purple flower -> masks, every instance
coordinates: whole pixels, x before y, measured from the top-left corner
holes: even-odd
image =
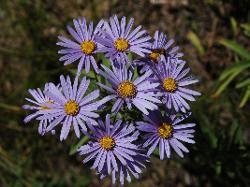
[[[83,65],[84,67],[86,72],[88,73],[90,69],[90,65],[91,63],[93,67],[96,72],[98,72],[98,67],[95,60],[93,56],[96,52],[97,53],[101,46],[96,40],[96,37],[98,33],[98,31],[102,26],[104,21],[102,20],[99,22],[95,29],[93,27],[93,22],[90,22],[89,26],[87,27],[85,18],[81,19],[76,20],[76,19],[73,20],[75,28],[75,30],[69,26],[67,27],[68,31],[74,39],[75,41],[68,39],[63,36],[59,36],[59,42],[56,44],[65,48],[60,50],[59,51],[58,53],[64,55],[58,60],[63,61],[64,61],[64,65],[67,65],[72,63],[80,59],[80,61],[78,65],[78,75],[82,69]]]
[[[139,174],[145,166],[142,162],[145,162],[147,157],[141,153],[141,149],[133,142],[137,140],[139,133],[132,124],[124,123],[120,120],[116,121],[113,125],[110,121],[110,116],[109,113],[106,117],[105,122],[99,119],[98,122],[99,125],[95,127],[90,125],[92,133],[83,132],[90,137],[92,141],[85,145],[79,148],[79,154],[85,157],[82,163],[86,163],[90,161],[93,161],[92,169],[94,169],[101,174],[101,179],[108,175],[112,174],[113,182],[114,184],[117,174],[120,178],[121,185],[124,183],[124,176],[129,182],[131,179],[131,174],[137,178]]]
[[[181,141],[193,144],[196,142],[192,138],[194,137],[193,134],[196,131],[191,128],[196,125],[193,123],[187,123],[185,124],[179,123],[188,117],[189,117],[191,113],[186,114],[180,117],[176,117],[176,115],[168,115],[166,114],[162,116],[161,111],[152,111],[148,116],[144,115],[145,122],[137,122],[137,127],[140,131],[145,132],[145,137],[144,135],[145,142],[142,147],[146,148],[149,147],[147,155],[151,155],[156,148],[159,144],[159,150],[160,158],[162,161],[165,157],[170,158],[171,150],[171,146],[180,157],[184,157],[183,152],[189,152],[187,148],[181,143]]]
[[[171,59],[176,60],[177,65],[178,64],[182,61],[178,59],[183,56],[183,53],[179,52],[178,53],[179,47],[180,46],[176,46],[172,48],[170,48],[173,43],[174,43],[174,39],[167,40],[167,36],[163,33],[158,31],[156,31],[154,35],[154,40],[151,46],[151,53],[148,54],[149,58],[153,61],[157,61],[160,56],[171,57]]]
[[[23,108],[29,110],[35,111],[34,113],[27,116],[24,120],[25,123],[27,123],[33,119],[35,119],[40,116],[43,115],[48,115],[52,107],[51,104],[55,102],[44,94],[47,90],[48,92],[48,84],[45,84],[44,90],[42,92],[40,88],[36,89],[29,89],[28,91],[32,96],[34,99],[34,100],[27,98],[25,99],[34,105],[23,105]],[[41,120],[39,120],[39,125],[38,132],[40,135],[44,135],[46,131],[46,129],[50,121],[51,120],[43,119]],[[51,132],[54,133],[54,132],[55,131]]]
[[[61,141],[67,138],[72,124],[77,137],[80,138],[80,132],[79,125],[82,131],[86,131],[87,129],[85,123],[87,121],[93,125],[97,125],[97,122],[93,119],[96,118],[100,115],[94,112],[105,102],[105,98],[99,101],[92,101],[98,98],[99,94],[99,90],[95,90],[88,94],[89,95],[84,96],[89,85],[90,81],[84,77],[78,86],[78,77],[75,78],[73,85],[71,85],[71,81],[68,76],[65,81],[64,76],[60,76],[61,83],[62,89],[61,91],[56,87],[52,84],[49,84],[49,90],[45,94],[54,101],[52,109],[49,110],[49,115],[45,115],[37,118],[40,119],[48,119],[52,120],[52,121],[47,128],[47,131],[53,130],[58,124],[62,123],[62,127],[60,137]]]
[[[105,53],[107,58],[111,58],[109,59],[114,60],[124,61],[128,62],[128,58],[127,54],[128,52],[132,52],[137,54],[140,56],[145,56],[144,52],[145,53],[151,52],[146,48],[150,48],[150,42],[151,37],[147,34],[146,30],[141,30],[141,26],[136,27],[134,30],[131,30],[134,22],[133,18],[130,19],[127,25],[126,24],[126,17],[122,17],[120,23],[117,17],[118,16],[115,16],[110,18],[110,23],[105,22],[104,25],[102,32],[102,37],[99,38],[99,41],[104,47],[100,50]]]
[[[155,82],[156,82],[160,83],[159,90],[163,97],[162,101],[166,106],[169,110],[170,109],[174,108],[177,113],[179,111],[186,112],[186,110],[190,110],[190,107],[186,100],[191,101],[195,101],[195,100],[194,96],[198,96],[202,95],[198,92],[187,88],[184,88],[189,85],[194,84],[198,82],[198,80],[193,78],[192,76],[187,76],[190,70],[190,68],[184,68],[185,63],[177,64],[173,65],[171,62],[163,60],[159,62],[155,69],[153,69],[153,70],[155,74]]]
[[[180,46],[176,46],[172,48],[170,47],[173,45],[174,41],[174,39],[167,40],[167,35],[166,35],[162,32],[156,31],[154,35],[154,38],[152,43],[151,44],[150,48],[149,48],[151,52],[146,55],[146,57],[136,61],[137,64],[139,65],[143,65],[143,67],[141,70],[141,72],[145,72],[152,69],[159,61],[166,59],[168,59],[171,63],[176,64],[184,63],[186,61],[181,60],[181,58],[183,55],[183,53],[179,52],[178,53],[179,47]]]
[[[102,64],[102,66],[105,71],[100,70],[100,74],[110,83],[112,87],[109,87],[100,83],[97,84],[111,93],[109,99],[116,99],[116,101],[112,108],[112,112],[118,112],[125,102],[130,111],[132,107],[132,104],[141,111],[145,114],[149,114],[147,110],[154,110],[159,107],[154,103],[161,103],[161,101],[157,98],[157,94],[151,90],[155,88],[160,84],[158,83],[152,83],[146,79],[150,76],[151,72],[147,72],[141,76],[138,77],[134,80],[132,80],[133,74],[125,65],[120,66],[119,68],[112,65],[112,71],[108,68]]]

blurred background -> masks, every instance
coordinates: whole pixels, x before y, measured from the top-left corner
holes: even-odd
[[[24,98],[28,96],[27,89],[41,87],[48,81],[59,82],[59,74],[69,74],[69,68],[64,66],[58,60],[56,41],[59,34],[66,34],[66,24],[72,24],[72,19],[84,16],[89,20],[96,22],[102,18],[106,19],[113,15],[134,17],[136,24],[140,24],[152,34],[158,29],[168,34],[169,38],[175,38],[176,44],[180,46],[195,76],[201,80],[195,88],[203,93],[202,97],[192,104],[193,114],[191,120],[197,123],[196,142],[195,146],[188,146],[190,152],[183,160],[176,157],[169,161],[161,161],[154,157],[140,180],[124,185],[133,187],[198,186],[250,186],[250,119],[250,100],[250,0],[143,0],[139,1],[133,0],[37,0],[0,0],[0,177],[0,187],[6,187],[33,186],[37,187],[68,186],[92,187],[111,186],[111,180],[99,181],[98,177],[88,167],[81,164],[81,159],[74,153],[79,142],[71,132],[69,139],[61,143],[58,138],[50,135],[40,137],[37,132],[38,124],[34,122],[27,124],[22,123],[24,116],[28,114],[19,107],[25,103]]]

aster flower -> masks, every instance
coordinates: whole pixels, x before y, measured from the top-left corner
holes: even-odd
[[[110,116],[109,113],[106,117],[105,122],[99,119],[98,122],[99,125],[95,127],[90,125],[92,133],[83,132],[90,137],[92,141],[85,145],[79,148],[79,154],[85,157],[82,163],[86,163],[90,161],[93,161],[92,169],[94,169],[101,175],[101,179],[108,175],[112,174],[113,183],[115,183],[116,176],[120,176],[120,183],[123,184],[125,176],[128,181],[132,180],[130,175],[134,175],[137,179],[142,170],[146,166],[142,163],[145,162],[147,157],[141,153],[141,149],[133,142],[137,140],[139,133],[132,124],[124,123],[120,120],[119,120],[112,124],[110,120]]]
[[[170,109],[174,108],[176,112],[180,111],[185,112],[190,109],[190,107],[186,100],[191,101],[195,101],[195,96],[199,96],[202,95],[198,92],[187,88],[184,88],[189,85],[194,84],[198,82],[198,80],[193,78],[192,76],[187,76],[190,70],[190,68],[184,68],[185,63],[183,63],[176,65],[171,64],[169,61],[167,62],[164,60],[159,62],[159,63],[156,67],[156,69],[153,69],[155,75],[155,80],[156,82],[160,82],[159,91],[162,95],[163,97],[162,101],[166,106],[169,110]]]
[[[184,53],[178,52],[179,48],[179,46],[176,46],[172,48],[170,48],[173,44],[174,43],[174,39],[167,40],[167,35],[166,35],[162,32],[156,31],[154,35],[154,40],[150,48],[151,50],[151,51],[148,55],[149,59],[155,62],[158,60],[160,56],[171,57],[171,59],[176,60],[177,64],[178,63],[182,62],[177,59],[181,57],[182,57]]]
[[[167,40],[167,35],[166,35],[162,32],[156,31],[154,34],[153,42],[151,44],[150,48],[149,48],[151,52],[146,55],[146,57],[138,60],[135,62],[139,65],[143,65],[143,67],[141,70],[141,72],[145,72],[152,69],[160,60],[168,59],[172,64],[178,64],[186,62],[180,59],[183,55],[183,53],[182,52],[178,52],[179,50],[179,46],[176,46],[172,48],[170,47],[173,45],[174,41],[174,39]]]
[[[42,115],[48,115],[50,110],[52,106],[50,105],[55,102],[44,94],[49,88],[48,84],[45,84],[45,86],[43,92],[40,88],[36,89],[29,89],[28,91],[34,99],[26,98],[26,100],[33,104],[31,105],[23,105],[23,108],[29,110],[35,111],[34,113],[27,116],[24,120],[25,123],[27,123],[31,121],[32,119],[36,119],[38,117]],[[38,132],[40,135],[44,135],[46,131],[46,129],[50,121],[51,120],[43,119],[41,120],[39,120],[39,125]],[[51,132],[54,133],[54,131]]]
[[[151,155],[156,148],[159,144],[159,150],[160,158],[162,161],[165,157],[170,158],[171,148],[181,157],[184,157],[183,152],[188,152],[190,151],[181,143],[184,142],[192,144],[196,143],[192,138],[194,137],[193,134],[196,131],[191,128],[195,126],[195,123],[190,123],[182,124],[181,122],[185,119],[190,116],[191,112],[180,117],[176,117],[176,115],[162,115],[160,111],[152,111],[148,116],[144,115],[144,121],[137,122],[137,127],[140,131],[145,132],[145,137],[144,135],[145,142],[142,147],[148,147],[148,151],[147,155]]]
[[[145,56],[144,52],[145,53],[151,52],[146,48],[150,48],[150,42],[151,37],[147,34],[146,30],[141,30],[141,26],[136,27],[134,30],[131,30],[134,22],[134,20],[132,17],[129,21],[126,26],[126,17],[122,17],[120,23],[117,17],[118,16],[115,16],[110,18],[110,23],[106,22],[105,21],[104,26],[102,32],[102,37],[99,37],[99,42],[104,46],[100,51],[104,52],[106,55],[106,57],[111,59],[112,60],[116,60],[114,59],[124,62],[128,62],[127,52],[132,52],[137,54],[140,56]]]
[[[100,70],[100,74],[111,84],[111,88],[101,83],[97,84],[109,92],[111,92],[110,99],[115,99],[116,101],[112,108],[112,112],[118,112],[125,103],[130,111],[132,107],[132,104],[138,109],[145,114],[148,114],[148,110],[154,110],[159,107],[154,103],[162,103],[158,98],[157,100],[157,95],[151,90],[157,87],[160,83],[152,83],[147,79],[151,74],[151,72],[147,72],[141,76],[138,77],[134,80],[132,80],[133,73],[124,65],[120,67],[116,67],[112,64],[112,71],[108,68],[102,64],[102,66],[105,71]]]
[[[38,119],[48,119],[52,120],[52,121],[47,128],[47,131],[53,130],[58,124],[62,123],[62,127],[60,137],[61,141],[67,138],[72,124],[77,137],[80,138],[80,129],[86,131],[87,129],[85,123],[87,121],[94,125],[97,125],[97,123],[94,119],[100,116],[95,112],[101,105],[105,103],[105,99],[98,101],[93,101],[99,97],[99,90],[95,90],[88,94],[89,95],[84,96],[88,88],[90,81],[86,79],[86,77],[83,78],[78,86],[78,77],[75,78],[73,85],[71,85],[71,81],[68,76],[65,80],[64,76],[60,76],[61,85],[63,90],[61,91],[52,84],[49,84],[49,90],[45,94],[54,101],[52,109],[49,110],[49,115],[38,117]]]
[[[98,33],[98,30],[102,27],[103,23],[102,19],[98,24],[94,30],[93,26],[93,22],[90,22],[89,26],[87,26],[85,18],[76,20],[75,18],[73,21],[75,28],[75,29],[69,26],[67,27],[68,31],[74,39],[74,41],[67,38],[63,36],[59,36],[59,42],[56,44],[65,48],[60,50],[59,51],[58,53],[64,55],[58,60],[63,61],[64,61],[64,65],[67,65],[72,63],[80,59],[80,61],[78,65],[78,75],[82,69],[83,65],[84,67],[86,72],[88,73],[90,69],[90,65],[91,63],[93,67],[96,72],[98,72],[98,67],[95,60],[93,56],[96,52],[97,53],[101,46],[96,40],[96,37]]]

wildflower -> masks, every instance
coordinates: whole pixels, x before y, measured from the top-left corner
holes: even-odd
[[[35,119],[40,116],[43,115],[48,115],[50,111],[52,106],[50,105],[54,103],[54,101],[52,100],[44,94],[49,88],[48,84],[45,84],[45,86],[43,92],[40,88],[36,89],[29,89],[28,91],[32,96],[34,99],[34,100],[27,98],[25,99],[34,105],[23,105],[23,108],[29,110],[35,111],[34,113],[27,116],[24,120],[25,123],[27,123],[33,119]],[[40,135],[44,135],[46,131],[46,129],[50,121],[51,120],[43,119],[41,120],[39,120],[39,125],[38,132]],[[54,133],[54,132],[55,131],[51,132]]]
[[[141,153],[141,149],[133,142],[138,138],[139,133],[132,124],[124,123],[120,120],[119,120],[112,124],[110,120],[110,116],[109,113],[106,117],[105,122],[99,119],[98,122],[98,126],[92,126],[91,128],[92,134],[86,132],[84,133],[90,137],[92,141],[85,145],[80,147],[78,151],[80,155],[84,155],[83,164],[93,160],[93,164],[92,169],[95,169],[101,176],[103,178],[108,175],[112,175],[113,184],[115,182],[116,176],[120,178],[120,183],[123,184],[125,176],[129,182],[131,179],[131,174],[137,178],[139,177],[139,173],[141,173],[144,166],[143,162],[145,162],[147,157]]]
[[[131,30],[134,22],[133,18],[130,19],[127,25],[126,24],[126,17],[122,17],[121,21],[120,23],[117,17],[118,16],[115,16],[110,18],[110,23],[106,22],[105,21],[104,26],[101,33],[103,37],[99,37],[98,41],[104,46],[100,51],[104,52],[106,55],[106,57],[111,59],[112,60],[117,60],[120,62],[128,62],[128,55],[127,57],[128,52],[132,52],[137,54],[140,56],[145,56],[144,52],[145,53],[150,52],[147,48],[149,48],[150,44],[149,40],[150,42],[151,37],[146,34],[148,33],[144,30],[141,30],[141,26],[136,27],[134,30]]]
[[[90,81],[86,79],[86,77],[83,78],[78,86],[78,77],[75,78],[73,85],[72,86],[69,76],[65,80],[64,76],[60,76],[60,80],[62,88],[62,92],[52,84],[49,85],[49,90],[45,94],[54,101],[53,107],[50,111],[49,115],[39,117],[38,119],[54,119],[47,128],[47,131],[53,130],[58,124],[63,123],[60,136],[61,141],[66,139],[69,133],[72,124],[74,129],[75,133],[78,138],[80,137],[80,132],[79,125],[82,131],[86,131],[87,129],[85,123],[87,121],[93,125],[97,125],[97,123],[94,119],[100,116],[95,111],[106,101],[102,100],[98,101],[93,101],[99,97],[99,90],[95,90],[88,94],[89,95],[84,96],[89,85]]]
[[[68,31],[74,39],[75,41],[68,39],[63,36],[59,36],[59,42],[56,44],[58,45],[66,48],[59,50],[59,52],[58,53],[64,55],[58,60],[63,61],[64,61],[64,65],[67,65],[72,63],[80,59],[80,61],[78,65],[78,76],[84,66],[86,73],[88,73],[90,69],[90,65],[91,63],[94,69],[96,73],[97,71],[98,73],[98,67],[94,58],[93,55],[97,53],[101,46],[96,40],[96,37],[98,33],[98,29],[102,27],[103,23],[102,19],[98,24],[94,30],[93,26],[93,22],[90,22],[89,26],[87,26],[85,18],[81,19],[83,20],[79,19],[77,20],[75,19],[73,20],[75,28],[75,30],[71,27],[69,26],[67,27]]]
[[[157,87],[160,83],[152,83],[147,79],[151,74],[151,72],[147,72],[141,76],[138,77],[134,80],[132,80],[133,73],[124,65],[118,68],[112,65],[112,71],[108,68],[102,64],[102,66],[105,71],[100,70],[100,74],[110,83],[112,87],[109,87],[100,83],[97,84],[111,93],[110,99],[116,99],[116,101],[112,108],[111,112],[118,112],[125,103],[130,111],[132,108],[132,103],[138,109],[144,113],[144,114],[148,114],[148,109],[153,110],[158,108],[155,103],[161,103],[161,101],[157,99],[157,95],[151,90]]]
[[[198,82],[198,80],[193,78],[192,76],[187,76],[190,70],[190,68],[184,68],[185,63],[183,63],[176,65],[171,64],[169,61],[167,62],[164,60],[157,65],[155,71],[153,68],[153,70],[155,74],[155,82],[159,82],[160,84],[159,88],[159,92],[161,92],[163,97],[162,101],[166,106],[169,110],[170,109],[174,108],[176,112],[180,111],[185,112],[190,109],[190,107],[186,100],[191,101],[195,101],[195,97],[193,96],[198,96],[202,95],[198,92],[187,88],[184,88],[189,85],[194,84]]]
[[[160,111],[152,111],[148,116],[144,115],[144,121],[137,122],[137,129],[145,133],[145,137],[144,135],[145,142],[142,147],[146,148],[149,147],[147,155],[151,155],[159,144],[159,152],[160,158],[162,161],[165,157],[170,158],[171,150],[171,146],[180,157],[184,157],[183,152],[190,152],[181,142],[181,141],[193,144],[196,142],[192,138],[194,137],[193,134],[196,131],[191,128],[196,125],[193,123],[182,124],[181,122],[185,119],[190,116],[191,112],[180,117],[176,117],[176,115],[170,115],[166,114],[162,115]]]
[[[178,52],[179,48],[179,46],[176,46],[172,48],[170,47],[173,45],[174,41],[174,39],[167,40],[167,35],[166,35],[162,32],[157,31],[154,33],[154,37],[150,47],[150,53],[147,53],[146,57],[142,59],[137,60],[136,63],[139,65],[143,65],[143,67],[141,70],[141,72],[145,72],[152,69],[158,62],[162,60],[167,59],[173,64],[177,64],[184,63],[184,61],[180,59],[183,55],[183,53],[182,52]]]
[[[156,31],[154,35],[154,39],[150,48],[151,50],[151,51],[148,55],[149,59],[155,62],[157,62],[159,59],[159,57],[164,56],[168,57],[168,56],[172,58],[178,58],[183,56],[183,53],[178,52],[179,48],[179,46],[173,47],[175,48],[170,48],[172,44],[173,46],[174,41],[173,39],[167,40],[167,36],[162,32]]]

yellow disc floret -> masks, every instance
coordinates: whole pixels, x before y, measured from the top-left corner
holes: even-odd
[[[164,51],[166,50],[162,49],[154,49],[156,50],[152,50],[152,51],[149,55],[149,57],[152,61],[157,62],[158,59],[160,55],[164,54]]]
[[[87,41],[84,41],[81,45],[81,49],[84,54],[89,55],[93,53],[96,48],[96,44],[92,41],[91,40]]]
[[[176,91],[178,85],[177,84],[177,83],[173,78],[169,77],[167,78],[165,78],[163,82],[163,86],[167,92],[172,92]]]
[[[117,92],[120,97],[125,98],[131,98],[135,97],[135,96],[137,92],[136,87],[132,82],[128,81],[124,81],[122,82],[118,85]]]
[[[121,52],[123,52],[129,48],[129,44],[127,40],[122,38],[119,38],[115,40],[114,45],[117,50]]]
[[[68,100],[64,106],[64,109],[67,115],[76,116],[79,112],[80,108],[78,104],[75,100],[69,100],[69,102]]]
[[[167,123],[163,123],[158,129],[158,135],[162,138],[167,139],[171,137],[172,137],[173,131],[173,127],[172,125]]]
[[[109,136],[105,136],[99,140],[100,145],[103,149],[110,150],[114,148],[115,144],[115,142],[113,138]]]

